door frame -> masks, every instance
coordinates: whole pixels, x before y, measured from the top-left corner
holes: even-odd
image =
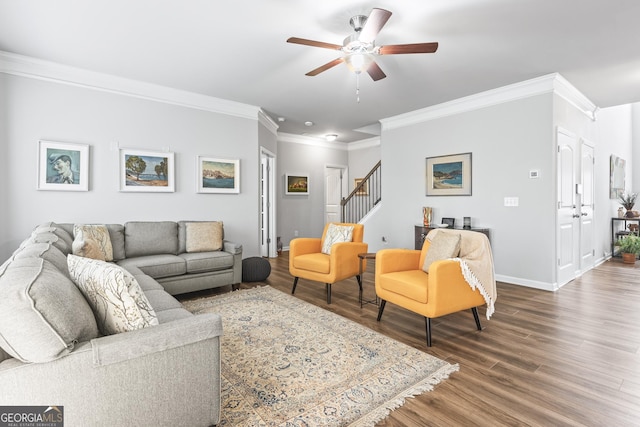
[[[324,168],[323,191],[323,220],[326,224],[327,212],[327,195],[326,188],[324,188],[324,184],[326,184],[326,178],[328,174],[329,169],[340,169],[341,194],[343,198],[348,192],[348,166],[344,165],[336,164],[325,164]],[[340,205],[340,218],[342,221],[342,208]]]
[[[266,225],[266,239],[262,218],[259,216],[259,228],[260,248],[261,256],[266,257],[273,258],[277,257],[276,234],[277,236],[276,221],[276,190],[275,186],[276,160],[276,155],[264,147],[260,147],[259,200],[259,215],[266,213],[267,218],[264,224]],[[265,162],[267,167],[267,173],[263,176],[263,170]],[[262,190],[264,184],[265,196],[266,197],[262,198]]]

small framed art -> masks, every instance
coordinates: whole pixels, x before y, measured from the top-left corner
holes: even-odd
[[[160,152],[132,149],[120,149],[120,191],[125,192],[175,192],[175,187],[174,156],[174,152]]]
[[[40,140],[38,144],[38,190],[71,191],[88,191],[89,146],[85,144],[80,144],[45,141]]]
[[[368,187],[368,182],[366,182],[356,191],[355,195],[362,196],[366,196],[369,194]],[[354,188],[358,188],[358,186],[362,183],[363,179],[364,178],[355,178],[354,181]]]
[[[472,153],[464,153],[462,154],[449,155],[434,157],[430,157],[426,158],[426,196],[451,195],[472,195],[472,190],[471,161]]]
[[[308,175],[301,175],[285,174],[285,195],[309,195],[309,179]]]
[[[240,193],[240,159],[232,160],[222,159],[202,156],[197,156],[197,193]]]

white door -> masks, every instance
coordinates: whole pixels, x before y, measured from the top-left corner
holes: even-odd
[[[260,188],[260,226],[261,248],[261,256],[266,257],[277,257],[275,217],[275,158],[271,153],[262,148],[261,153]]]
[[[331,222],[341,222],[341,214],[342,186],[343,168],[337,167],[325,167],[325,224]]]
[[[595,162],[594,155],[594,148],[591,143],[583,139],[580,146],[581,160],[580,164],[581,170],[581,176],[580,213],[581,217],[580,230],[580,243],[581,247],[580,258],[580,269],[583,273],[594,267],[595,261],[595,242],[594,235],[595,231],[594,222],[594,191],[595,186],[594,177]]]
[[[579,168],[577,166],[579,158],[577,137],[569,132],[559,128],[557,132],[557,234],[557,285],[562,286],[579,275],[580,267],[579,257],[580,251],[580,237],[579,230],[581,217],[576,199],[576,193]]]

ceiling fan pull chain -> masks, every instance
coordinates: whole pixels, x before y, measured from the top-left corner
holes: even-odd
[[[360,103],[359,90],[359,79],[360,73],[356,73],[356,93],[357,103]]]

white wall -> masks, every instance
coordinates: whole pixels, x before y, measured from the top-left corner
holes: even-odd
[[[211,219],[224,221],[226,238],[244,244],[244,257],[259,255],[258,225],[258,173],[259,169],[258,122],[250,119],[68,85],[0,73],[2,133],[0,153],[5,160],[1,190],[3,219],[0,227],[0,258],[5,260],[35,225],[46,221],[94,223],[122,223],[133,220]],[[90,145],[90,192],[37,191],[36,187],[37,165],[37,144],[40,139],[63,142],[81,143]],[[172,193],[119,193],[119,162],[116,146],[161,151],[167,148],[175,153],[176,192]],[[227,159],[241,159],[240,194],[196,194],[196,158],[197,154]]]

